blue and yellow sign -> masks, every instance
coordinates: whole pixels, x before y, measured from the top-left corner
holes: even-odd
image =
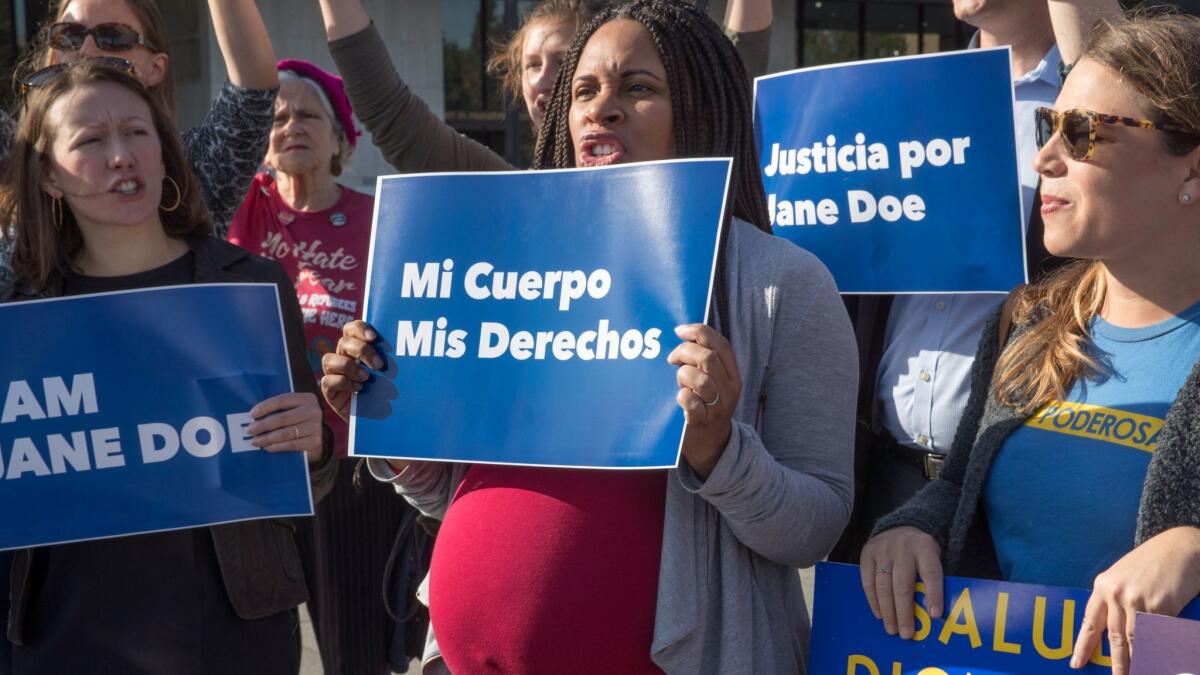
[[[1070,670],[1069,662],[1090,593],[1086,590],[945,577],[945,610],[941,619],[933,619],[925,608],[923,584],[918,584],[915,604],[916,634],[911,641],[887,635],[881,622],[873,617],[862,589],[859,570],[856,566],[818,563],[815,581],[813,631],[808,672],[818,675],[1061,675],[1072,673],[1108,674],[1112,671],[1105,641],[1084,670]],[[1200,619],[1200,602],[1193,601],[1180,616]]]

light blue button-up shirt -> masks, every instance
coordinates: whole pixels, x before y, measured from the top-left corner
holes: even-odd
[[[970,370],[984,323],[1004,298],[996,294],[938,294],[896,296],[887,324],[884,351],[878,372],[877,391],[883,428],[902,443],[940,453],[948,452],[968,398]],[[1035,68],[1014,81],[1015,97],[1014,109],[1020,182],[1023,202],[1023,223],[1026,227],[1038,180],[1033,164],[1037,151],[1034,124],[1034,109],[1043,106],[1053,106],[1062,83],[1058,73],[1060,58],[1057,47],[1053,47]],[[971,48],[978,45],[978,33],[972,41]]]

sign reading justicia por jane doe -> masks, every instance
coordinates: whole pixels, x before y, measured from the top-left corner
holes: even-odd
[[[0,324],[13,329],[0,332],[0,351],[7,355],[0,367],[6,389],[0,424],[0,549],[79,541],[271,517],[311,515],[312,507],[305,456],[297,452],[271,453],[253,446],[245,431],[252,421],[250,408],[269,397],[293,391],[275,284],[199,284],[13,303],[0,306]]]
[[[822,66],[760,77],[755,80],[755,132],[773,230],[815,254],[830,269],[842,293],[1007,292],[1025,279],[1023,208],[1018,175],[1009,48],[1004,47]]]
[[[676,370],[665,358],[678,343],[675,326],[706,321],[730,167],[728,159],[676,160],[587,169],[381,177],[378,184],[365,307],[365,320],[377,330],[385,368],[374,372],[352,404],[351,455],[544,466],[627,469],[675,467],[685,419],[676,401]]]

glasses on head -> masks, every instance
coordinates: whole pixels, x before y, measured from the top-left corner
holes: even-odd
[[[126,59],[115,57],[99,56],[72,62],[57,63],[38,70],[21,79],[21,90],[23,94],[27,92],[32,88],[43,86],[68,69],[84,63],[94,64],[106,68],[117,70],[136,76],[132,62]]]
[[[89,28],[83,24],[75,22],[58,22],[50,25],[47,30],[48,43],[54,49],[64,51],[73,51],[81,49],[88,36],[92,36],[98,48],[105,51],[125,51],[139,45],[153,52],[159,51],[149,40],[140,34],[131,26],[121,23],[101,23]]]
[[[1195,135],[1194,133],[1174,125],[1154,122],[1150,120],[1098,113],[1090,110],[1074,109],[1059,113],[1049,108],[1039,107],[1035,112],[1037,145],[1040,150],[1057,131],[1067,155],[1076,161],[1086,161],[1094,155],[1097,129],[1100,124],[1109,124]]]

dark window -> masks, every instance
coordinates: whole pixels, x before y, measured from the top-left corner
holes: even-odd
[[[936,5],[928,4],[921,6],[922,10],[922,53],[930,53],[958,49],[965,46],[974,31],[964,30],[965,25],[957,20],[950,5]]]
[[[799,45],[799,61],[803,67],[859,60],[901,56],[964,48],[974,30],[955,19],[950,3],[828,0],[804,0],[798,4],[803,35]]]
[[[16,68],[22,65],[22,60],[28,56],[28,49],[36,39],[37,31],[47,19],[48,11],[47,3],[43,0],[0,0],[0,74],[4,79],[0,84],[0,103],[7,111],[11,109],[19,88],[12,77]]]
[[[877,3],[865,3],[865,29],[863,58],[869,59],[904,56],[920,53],[918,5],[912,4]]]
[[[501,83],[486,72],[487,61],[498,45],[504,43],[517,28],[519,19],[535,4],[535,0],[443,0],[443,49],[446,122],[461,132],[480,142],[518,166],[527,166],[532,153],[533,138],[522,100],[507,102]]]
[[[17,38],[15,24],[15,8],[11,5],[0,5],[0,74],[6,74],[13,73],[17,56]],[[0,104],[6,109],[10,108],[8,104],[12,94],[10,90],[10,82],[5,82],[0,89]]]
[[[803,66],[822,65],[856,60],[860,58],[859,32],[861,3],[823,0],[809,0],[804,8]]]

